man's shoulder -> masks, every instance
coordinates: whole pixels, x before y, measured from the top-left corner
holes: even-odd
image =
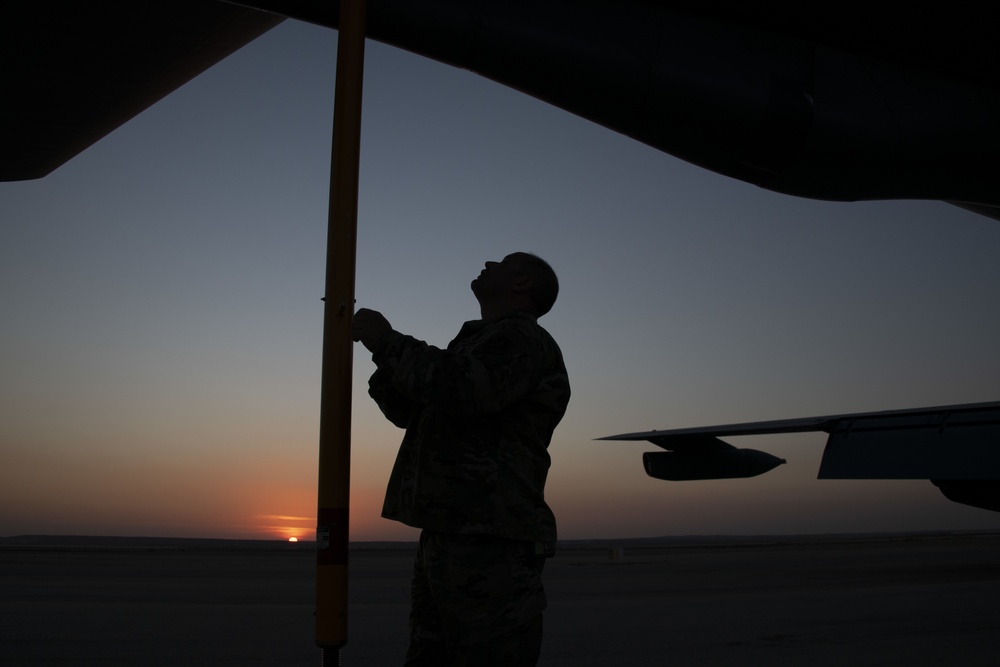
[[[508,358],[512,356],[529,356],[540,360],[547,359],[552,361],[544,363],[562,364],[562,353],[557,343],[547,330],[540,325],[533,314],[525,312],[516,312],[488,322],[480,320],[465,323],[462,331],[448,348],[458,351],[468,350],[477,356],[489,355],[498,358]]]
[[[558,352],[559,346],[551,334],[538,322],[538,318],[527,312],[518,312],[496,320],[488,325],[483,331],[484,336],[488,337],[509,338],[520,338],[533,347],[541,346]]]

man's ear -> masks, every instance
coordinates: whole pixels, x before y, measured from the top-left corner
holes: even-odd
[[[526,274],[522,274],[515,279],[514,284],[514,290],[517,294],[530,292],[533,284],[531,276]]]

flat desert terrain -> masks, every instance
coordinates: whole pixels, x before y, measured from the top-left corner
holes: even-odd
[[[660,545],[632,542],[568,543],[546,567],[549,601],[541,666],[670,665],[697,666],[1000,665],[1000,533],[962,533],[894,536],[739,538]],[[313,643],[314,553],[310,545],[269,544],[250,548],[179,540],[166,546],[137,546],[126,543],[71,545],[0,538],[0,664],[21,667],[48,665],[242,665],[320,665],[322,654]],[[342,665],[400,665],[405,648],[411,545],[371,545],[351,549],[349,639],[340,656]]]

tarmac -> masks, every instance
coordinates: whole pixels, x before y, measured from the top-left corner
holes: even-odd
[[[615,542],[565,545],[546,567],[545,583],[549,599],[540,667],[616,665],[692,666],[997,665],[1000,645],[1000,534],[986,533],[894,537],[769,539],[659,546],[615,546]],[[261,549],[206,547],[78,547],[7,545],[0,541],[0,664],[21,667],[48,665],[97,666],[320,665],[322,653],[314,644],[315,553],[302,545]],[[351,549],[348,642],[339,655],[341,665],[400,666],[405,650],[411,546]]]

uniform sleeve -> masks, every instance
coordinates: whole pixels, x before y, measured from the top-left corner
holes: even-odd
[[[390,373],[382,369],[377,369],[369,379],[369,395],[376,403],[386,418],[398,428],[407,428],[413,407],[413,402],[401,394],[392,384],[392,378]]]
[[[440,349],[394,331],[385,337],[373,355],[378,368],[390,374],[392,386],[404,397],[417,404],[434,404],[438,409],[469,415],[496,413],[527,395],[539,382],[544,372],[546,353],[544,340],[534,334],[532,325],[512,319],[495,323],[479,335],[475,343],[458,352]]]

